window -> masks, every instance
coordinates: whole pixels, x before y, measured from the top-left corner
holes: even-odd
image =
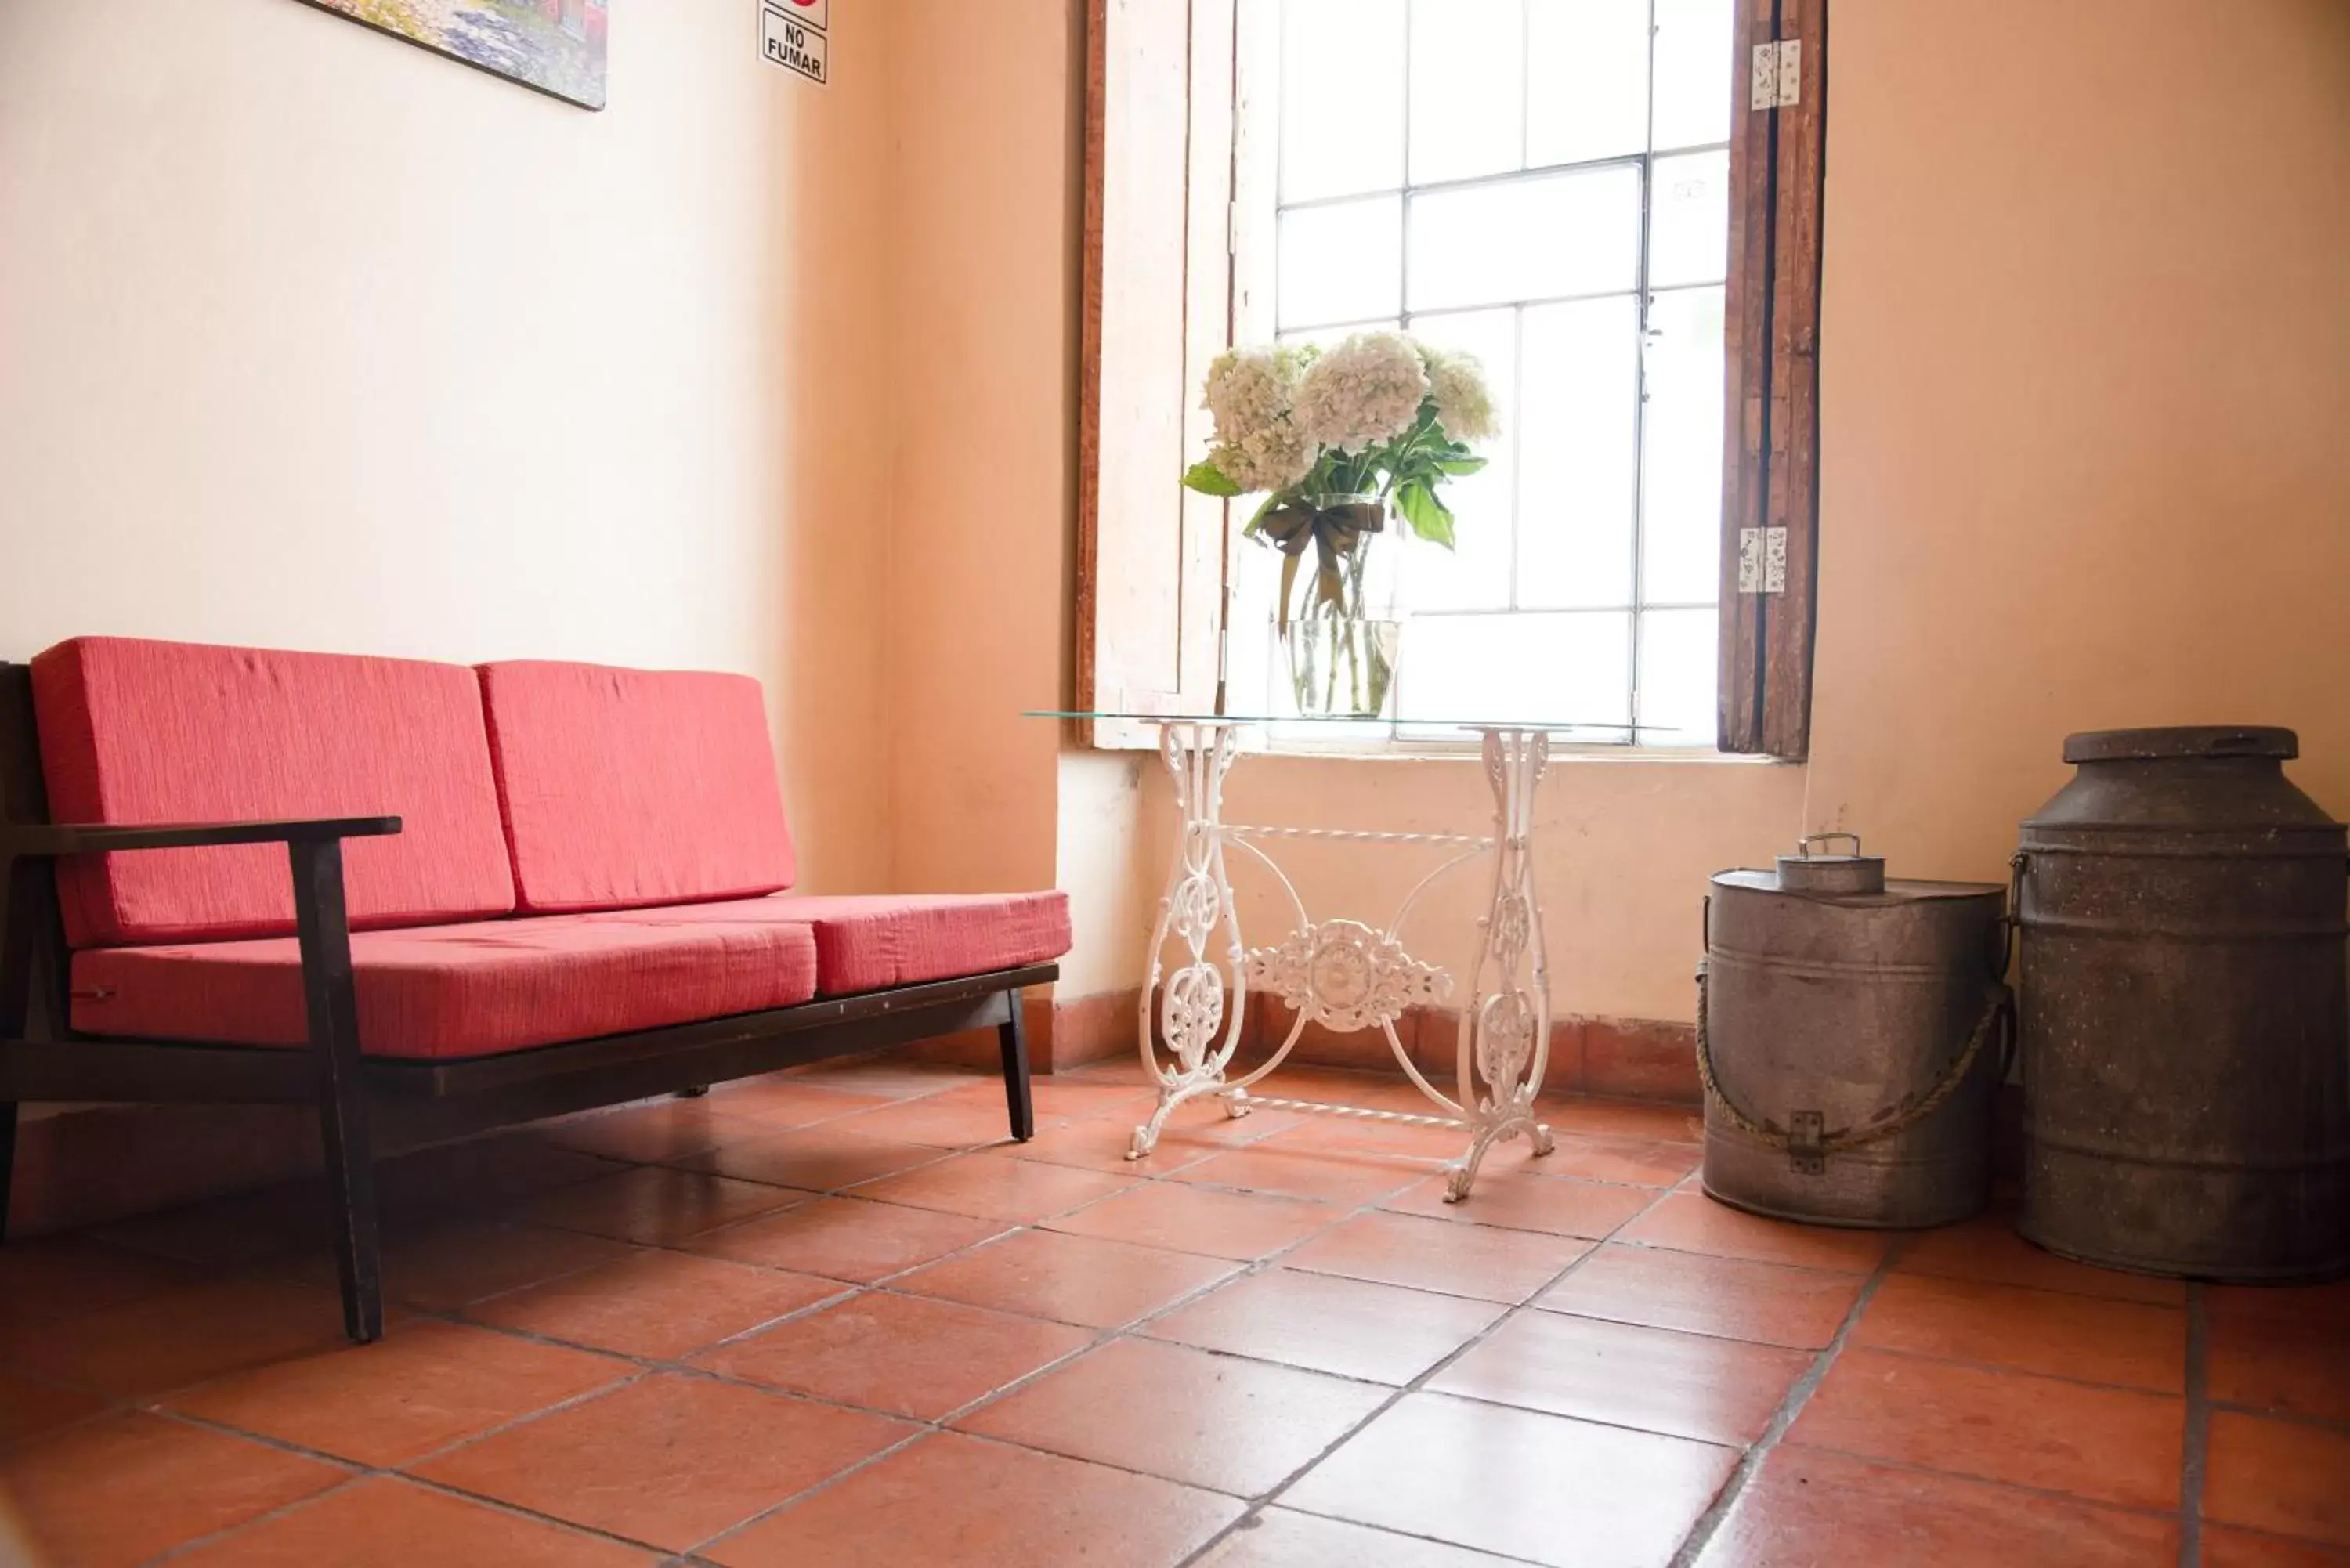
[[[1590,740],[1724,747],[1802,755],[1809,687],[1811,419],[1823,26],[1818,0],[1097,0],[1089,138],[1086,483],[1080,572],[1089,620],[1079,648],[1080,701],[1166,711],[1218,691],[1231,711],[1279,711],[1271,555],[1236,538],[1237,518],[1156,493],[1202,443],[1196,389],[1207,358],[1229,341],[1335,341],[1365,327],[1399,326],[1482,359],[1504,416],[1486,472],[1451,486],[1460,546],[1451,554],[1399,531],[1381,552],[1409,628],[1388,734],[1436,736],[1416,721],[1482,715],[1590,725]],[[1787,36],[1811,40],[1784,81],[1750,82],[1750,47]]]

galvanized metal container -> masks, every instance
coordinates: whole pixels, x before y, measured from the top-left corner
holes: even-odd
[[[1776,871],[1734,870],[1715,875],[1707,914],[1707,958],[1700,971],[1699,1066],[1707,1093],[1703,1187],[1715,1199],[1757,1213],[1833,1225],[1907,1229],[1955,1222],[1979,1212],[1989,1200],[1992,1105],[2010,1044],[2003,890],[1996,885],[1886,879],[1883,859],[1863,855],[1856,836],[1835,835],[1804,841],[1797,856],[1778,857]],[[1814,846],[1849,838],[1851,854],[1812,854]]]
[[[2149,1272],[2246,1282],[2321,1278],[2350,1271],[2350,1003],[2345,1003],[2345,901],[2350,899],[2345,830],[2284,776],[2281,763],[2298,754],[2293,731],[2256,727],[2152,729],[2074,734],[2064,747],[2077,776],[2023,826],[2016,875],[2022,947],[2024,1175],[2020,1229],[2028,1239],[2066,1257]]]

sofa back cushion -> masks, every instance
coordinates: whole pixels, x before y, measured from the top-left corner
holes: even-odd
[[[50,819],[61,823],[203,822],[396,814],[404,823],[399,836],[352,840],[345,846],[347,905],[354,927],[442,923],[511,912],[515,904],[476,677],[464,666],[401,659],[266,650],[114,638],[82,638],[51,648],[32,661],[32,679]],[[294,929],[287,850],[276,845],[147,851],[78,857],[58,863],[57,880],[68,939],[76,947],[274,936]]]
[[[479,670],[519,907],[538,913],[602,910],[757,896],[788,888],[796,873],[759,684],[748,677],[719,673],[646,671],[575,663],[522,661],[486,664]]]

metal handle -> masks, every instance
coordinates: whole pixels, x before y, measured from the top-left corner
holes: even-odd
[[[1697,973],[1696,1057],[1701,1085],[1711,1103],[1719,1105],[1734,1127],[1767,1144],[1811,1160],[1877,1143],[1906,1130],[1934,1112],[1967,1080],[1983,1045],[2004,1020],[2002,1080],[2013,1048],[2013,996],[2008,986],[1992,981],[1985,1007],[1962,1048],[1936,1084],[1860,1122],[1835,1129],[1783,1127],[1769,1119],[1753,1116],[1729,1098],[1719,1084],[1711,1055],[1709,1027],[1710,976],[1701,963]]]
[[[1800,836],[1798,842],[1799,855],[1804,858],[1812,858],[1812,846],[1842,840],[1851,845],[1853,857],[1862,857],[1862,839],[1856,832],[1834,831],[1825,833]]]

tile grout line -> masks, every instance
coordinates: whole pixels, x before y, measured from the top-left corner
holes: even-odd
[[[113,1402],[99,1415],[139,1411],[184,1425],[215,1431],[328,1464],[348,1472],[348,1479],[292,1503],[241,1521],[212,1534],[180,1542],[151,1561],[159,1562],[180,1555],[198,1546],[275,1519],[311,1504],[372,1477],[393,1477],[445,1495],[485,1504],[500,1511],[547,1523],[552,1526],[670,1554],[664,1561],[685,1562],[693,1560],[701,1548],[730,1536],[775,1513],[779,1512],[813,1493],[824,1490],[872,1465],[877,1464],[935,1432],[952,1430],[951,1424],[1058,1370],[1079,1357],[1090,1355],[1116,1340],[1133,1337],[1149,1338],[1140,1332],[1152,1323],[1191,1305],[1199,1299],[1253,1276],[1277,1267],[1289,1254],[1306,1246],[1331,1231],[1369,1214],[1389,1212],[1380,1206],[1403,1189],[1419,1185],[1443,1170],[1443,1162],[1435,1159],[1423,1161],[1412,1157],[1396,1156],[1399,1166],[1411,1168],[1394,1187],[1371,1196],[1348,1208],[1326,1198],[1316,1199],[1295,1193],[1271,1192],[1259,1189],[1237,1188],[1211,1183],[1191,1182],[1180,1185],[1191,1188],[1210,1187],[1215,1189],[1305,1202],[1320,1202],[1335,1210],[1329,1220],[1282,1247],[1252,1260],[1219,1258],[1215,1261],[1236,1264],[1234,1272],[1201,1284],[1118,1327],[1098,1332],[1091,1342],[931,1421],[919,1421],[804,1393],[719,1374],[708,1368],[692,1366],[681,1359],[666,1360],[636,1356],[598,1346],[584,1345],[525,1330],[479,1322],[462,1314],[466,1308],[606,1267],[618,1260],[588,1264],[502,1292],[496,1292],[453,1308],[429,1308],[403,1306],[403,1311],[418,1321],[452,1324],[560,1348],[594,1354],[614,1361],[616,1365],[632,1368],[632,1373],[556,1403],[525,1413],[478,1432],[472,1433],[402,1463],[409,1466],[424,1464],[447,1453],[462,1449],[546,1417],[602,1397],[664,1372],[680,1374],[802,1400],[815,1404],[912,1424],[919,1428],[897,1442],[839,1472],[712,1537],[681,1552],[649,1542],[640,1542],[556,1516],[545,1515],[494,1497],[473,1493],[415,1475],[410,1469],[366,1465],[321,1450],[312,1449],[293,1442],[168,1408],[160,1402],[162,1398],[240,1375],[236,1372],[224,1373],[220,1378],[207,1379],[145,1397],[122,1398],[117,1396],[107,1396]],[[819,1300],[744,1329],[706,1346],[698,1347],[692,1354],[700,1356],[718,1348],[767,1332],[789,1321],[833,1307],[858,1293],[879,1292],[907,1297],[915,1293],[895,1289],[894,1283],[907,1276],[998,1243],[1021,1231],[1044,1229],[1048,1222],[1113,1199],[1134,1189],[1130,1187],[1091,1198],[1025,1222],[1003,1221],[1003,1230],[933,1258],[869,1282],[835,1282],[842,1287]],[[1585,1251],[1564,1270],[1518,1304],[1506,1306],[1502,1315],[1482,1333],[1461,1345],[1414,1380],[1411,1385],[1396,1392],[1362,1422],[1274,1490],[1259,1500],[1243,1500],[1243,1513],[1234,1526],[1257,1516],[1265,1501],[1291,1484],[1357,1430],[1400,1398],[1404,1393],[1414,1391],[1424,1382],[1523,1310],[1528,1310],[1533,1300],[1549,1290],[1596,1251],[1601,1241],[1579,1237],[1555,1237],[1558,1239],[1588,1242]],[[278,1272],[294,1260],[290,1255],[257,1260],[236,1266],[182,1259],[132,1243],[104,1242],[110,1250],[149,1256],[162,1256],[171,1261],[189,1262],[213,1277],[233,1277],[240,1272],[286,1280],[287,1276]],[[986,1149],[1005,1148],[1003,1139],[937,1150],[937,1158],[908,1167],[908,1170],[927,1168]],[[1677,1189],[1669,1187],[1659,1189],[1643,1188],[1637,1184],[1603,1182],[1599,1185],[1628,1187],[1632,1190],[1645,1190],[1652,1194],[1648,1202],[1608,1233],[1612,1236],[1644,1214]],[[642,1249],[647,1252],[668,1251],[681,1255],[709,1258],[708,1254],[688,1252],[682,1244],[662,1242],[644,1243],[623,1238],[602,1237]],[[618,1168],[608,1173],[599,1173],[581,1180],[604,1179],[633,1168],[677,1168],[665,1166],[663,1161],[622,1158],[612,1161]],[[785,1210],[777,1209],[710,1228],[683,1241],[694,1241],[752,1223]],[[1284,1127],[1258,1137],[1216,1147],[1215,1155],[1269,1146],[1270,1140],[1291,1128]],[[776,1186],[782,1190],[806,1194],[808,1199],[855,1196],[851,1189],[864,1181],[847,1187],[820,1190]],[[1136,1174],[1135,1186],[1149,1182],[1168,1182],[1175,1179],[1176,1168],[1164,1171],[1143,1172]],[[803,1127],[851,1119],[855,1116],[891,1107],[875,1106],[827,1118],[824,1123],[799,1124]],[[980,1440],[998,1443],[1026,1451],[1048,1452],[1052,1450],[1029,1450],[1026,1446],[977,1434],[961,1434]],[[902,1106],[934,1097],[940,1091],[930,1091],[923,1094],[895,1098],[890,1105]],[[1121,1118],[1122,1111],[1097,1117],[1069,1117],[1060,1125],[1096,1119],[1116,1121]],[[490,1219],[490,1224],[521,1220],[521,1216],[508,1214]],[[597,1158],[610,1158],[600,1152],[575,1149],[564,1146],[568,1152],[588,1154]],[[480,1220],[481,1216],[466,1216],[452,1209],[444,1217],[453,1220],[471,1218]],[[772,1128],[772,1135],[786,1135],[800,1128]],[[559,1183],[549,1190],[557,1192],[580,1182]],[[1081,1461],[1105,1464],[1105,1468],[1124,1470],[1125,1467],[1096,1460]],[[998,1222],[993,1216],[967,1216],[992,1223]],[[1230,1497],[1233,1494],[1216,1492],[1214,1488],[1200,1488],[1210,1494]],[[1430,1220],[1436,1223],[1482,1223],[1474,1221]],[[1203,1355],[1222,1355],[1228,1353],[1202,1349]],[[1514,1227],[1493,1227],[1514,1234],[1519,1232]],[[435,1219],[442,1217],[437,1205],[430,1211]],[[1011,1145],[1007,1152],[1016,1155],[1022,1146]],[[1182,1249],[1162,1247],[1158,1250],[1181,1253]],[[1206,1544],[1211,1545],[1229,1532],[1229,1528]],[[1525,1231],[1530,1235],[1553,1235],[1549,1232]],[[1080,1166],[1057,1168],[1085,1169],[1093,1168]],[[867,1179],[867,1183],[887,1179],[879,1177]],[[601,1235],[591,1231],[574,1231],[578,1234]],[[549,1228],[567,1230],[571,1228],[549,1224]],[[880,1199],[864,1199],[863,1201],[888,1201]],[[1259,1359],[1235,1355],[1234,1359],[1253,1360]],[[1305,1154],[1313,1151],[1287,1150],[1292,1153]],[[1191,1254],[1197,1256],[1215,1258],[1215,1254]],[[296,1278],[287,1282],[307,1284]],[[1133,1474],[1148,1475],[1152,1472],[1127,1471]],[[931,1212],[950,1213],[953,1210],[928,1210]],[[1357,1382],[1373,1382],[1367,1379],[1346,1379]],[[914,1205],[894,1205],[913,1210]],[[943,1298],[917,1297],[925,1300],[939,1300]],[[1444,1295],[1440,1291],[1423,1293]],[[1430,1218],[1405,1214],[1407,1218]],[[1050,1161],[1038,1161],[1048,1166],[1055,1164]],[[659,1099],[644,1103],[661,1104]],[[1128,1241],[1128,1245],[1144,1245]],[[517,1201],[528,1203],[529,1197]],[[1201,1158],[1214,1158],[1214,1153]],[[1052,1232],[1057,1234],[1076,1234],[1069,1232]]]
[[[1406,1398],[1423,1390],[1428,1383],[1527,1311],[1540,1310],[1533,1304],[1555,1289],[1605,1247],[1608,1241],[1659,1205],[1675,1189],[1658,1189],[1650,1201],[1610,1230],[1606,1237],[1589,1241],[1586,1250],[1516,1303],[1500,1303],[1505,1309],[1491,1323],[1403,1385],[1304,1464],[1260,1496],[1247,1500],[1242,1516],[1211,1537],[1178,1564],[1178,1568],[1194,1568],[1225,1541],[1260,1518],[1296,1484]],[[1473,1220],[1436,1223],[1482,1223]]]
[[[1748,1445],[1711,1503],[1698,1518],[1669,1561],[1669,1568],[1691,1568],[1736,1505],[1768,1455],[1774,1450],[1844,1350],[1877,1292],[1892,1272],[1894,1261],[1908,1244],[1905,1238],[1891,1244],[1864,1282],[1837,1329],[1809,1367],[1793,1382],[1760,1436]]]
[[[2208,1386],[2210,1329],[2207,1288],[2198,1281],[2188,1283],[2184,1424],[2178,1497],[2179,1568],[2199,1568],[2202,1561],[2202,1503],[2208,1459],[2210,1417]]]

